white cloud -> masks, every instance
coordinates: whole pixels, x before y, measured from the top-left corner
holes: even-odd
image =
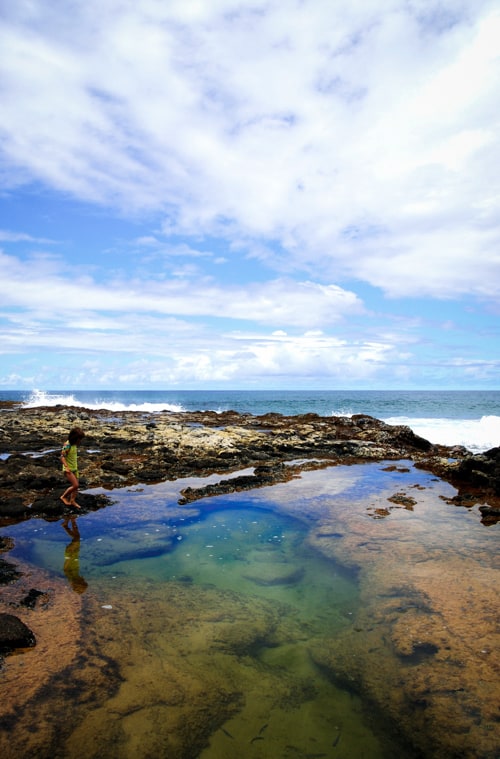
[[[359,277],[395,296],[425,294],[446,298],[465,293],[495,298],[491,283],[500,279],[497,243],[500,151],[498,133],[500,110],[498,40],[500,36],[500,16],[496,3],[483,1],[375,0],[302,3],[198,2],[157,3],[110,0],[74,3],[70,15],[66,2],[39,1],[12,5],[0,25],[3,71],[1,129],[7,186],[32,178],[86,200],[134,211],[154,209],[165,213],[164,231],[204,236],[216,234],[256,250],[281,271],[302,269],[330,282],[345,277]],[[284,252],[278,261],[269,242],[278,240]]]
[[[198,249],[185,243],[171,244],[165,242],[154,236],[145,236],[132,241],[131,246],[141,250],[152,251],[158,256],[169,258],[173,257],[190,258],[211,258],[213,253]]]
[[[25,0],[4,5],[0,22],[0,190],[7,201],[0,231],[0,342],[4,374],[14,384],[159,385],[325,383],[378,386],[455,381],[495,383],[500,238],[499,227],[500,15],[497,0],[268,0],[264,3],[232,0],[140,0],[75,0],[69,12],[67,0]],[[56,205],[63,195],[92,205],[64,203],[68,219]],[[23,207],[22,184],[29,186],[29,206]]]
[[[28,242],[32,243],[43,244],[54,244],[55,241],[49,239],[41,238],[34,237],[28,234],[20,232],[15,232],[3,229],[0,229],[0,242],[4,242],[13,243],[17,242],[24,243]]]
[[[0,342],[6,371],[11,360],[31,354],[37,357],[37,374],[28,366],[33,386],[43,386],[51,382],[89,385],[93,379],[96,383],[139,385],[168,383],[188,386],[198,383],[234,383],[285,382],[290,375],[297,381],[323,380],[356,381],[377,376],[404,354],[397,342],[407,343],[400,334],[397,339],[379,339],[368,330],[369,337],[348,339],[332,333],[347,316],[364,317],[363,305],[355,295],[336,286],[280,279],[244,287],[224,287],[206,279],[182,281],[96,282],[88,276],[81,276],[55,257],[41,256],[22,262],[11,256],[0,254],[0,264],[3,274],[0,284]],[[53,371],[51,364],[57,355],[58,369]],[[19,371],[9,376],[23,376]],[[257,331],[257,323],[265,326]]]
[[[55,260],[45,258],[22,262],[13,257],[0,253],[0,265],[3,275],[0,285],[0,297],[4,307],[22,308],[44,320],[64,317],[71,320],[70,324],[82,324],[88,312],[108,314],[119,313],[134,314],[134,318],[145,313],[167,316],[233,319],[299,327],[308,327],[335,323],[350,313],[363,313],[363,305],[356,295],[335,285],[325,285],[281,279],[262,283],[250,283],[244,286],[223,286],[207,279],[193,280],[137,280],[96,282],[88,276],[78,278],[70,268],[62,274]],[[109,319],[98,318],[92,322],[94,328],[100,323],[110,328]]]

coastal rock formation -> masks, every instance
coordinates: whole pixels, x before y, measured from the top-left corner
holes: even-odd
[[[409,459],[459,487],[459,497],[465,488],[476,501],[500,494],[499,448],[474,456],[464,448],[437,446],[418,436],[407,426],[392,426],[369,416],[359,414],[352,417],[323,417],[313,414],[288,417],[273,413],[257,417],[232,411],[223,412],[158,413],[93,411],[64,407],[24,409],[3,403],[0,407],[0,521],[7,523],[38,516],[49,518],[63,515],[69,511],[58,498],[65,485],[59,459],[60,448],[72,426],[79,425],[87,432],[79,454],[81,489],[100,487],[107,489],[216,473],[225,474],[252,467],[250,475],[227,478],[202,490],[185,490],[182,495],[184,504],[207,496],[268,485],[294,477],[294,471],[283,464],[300,461],[297,468],[372,461]],[[80,498],[83,511],[101,508],[110,502],[104,495],[84,494]]]
[[[479,488],[491,488],[496,495],[500,495],[500,447],[496,447],[481,454],[467,457],[460,461],[456,473],[456,479],[462,481],[469,483]]]

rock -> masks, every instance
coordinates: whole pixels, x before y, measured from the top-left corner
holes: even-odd
[[[482,517],[481,522],[486,526],[490,526],[496,524],[500,519],[500,503],[494,506],[487,504],[478,507]]]
[[[198,488],[193,488],[189,487],[181,490],[181,498],[178,502],[181,506],[205,497],[243,491],[287,481],[291,479],[293,475],[293,469],[279,465],[275,467],[268,467],[260,466],[255,468],[253,475],[245,475],[230,478]]]
[[[30,516],[28,508],[23,503],[22,495],[9,495],[0,499],[0,517],[10,518],[11,521],[20,521],[25,518]]]
[[[0,613],[0,653],[7,653],[15,649],[33,647],[37,644],[33,633],[20,619],[13,615]]]
[[[34,588],[31,588],[23,599],[21,599],[19,603],[27,608],[34,609],[41,598],[47,598],[47,594]]]
[[[3,407],[0,434],[0,450],[10,454],[6,460],[0,461],[0,519],[10,522],[36,516],[53,517],[67,513],[59,497],[66,487],[59,460],[59,450],[72,426],[79,423],[87,434],[79,453],[80,489],[99,487],[115,488],[187,477],[229,473],[256,467],[253,475],[222,479],[217,485],[183,493],[184,502],[212,495],[273,484],[292,476],[289,465],[286,472],[279,470],[284,463],[302,462],[298,468],[316,460],[316,466],[339,463],[351,464],[380,460],[409,460],[462,488],[468,485],[483,493],[500,494],[500,448],[474,456],[464,449],[433,445],[417,435],[407,426],[392,426],[370,416],[359,414],[352,417],[324,417],[308,414],[289,417],[274,413],[257,416],[230,411],[218,413],[212,411],[147,413],[126,411],[120,412],[86,410],[61,406],[29,409],[8,405]],[[105,501],[84,502],[85,511],[101,508]]]
[[[98,510],[110,504],[111,500],[106,496],[101,494],[97,495],[83,493],[79,493],[77,499],[80,509],[69,507],[62,503],[57,492],[56,494],[44,495],[34,500],[28,512],[32,516],[41,516],[47,518],[60,517],[69,514],[77,515],[81,513],[86,513]]]
[[[3,559],[0,559],[0,585],[9,583],[14,581],[21,575],[16,569],[14,565],[8,562]]]
[[[500,495],[500,447],[496,447],[483,453],[465,457],[460,463],[456,471],[456,476],[457,480],[468,482],[475,486],[485,488],[490,490],[496,495]]]
[[[279,585],[288,586],[297,584],[303,577],[305,571],[303,567],[293,568],[285,564],[281,564],[275,563],[264,564],[260,567],[256,568],[252,573],[243,575],[247,579],[259,586],[274,586]]]
[[[418,502],[413,498],[408,496],[404,493],[399,492],[386,499],[391,502],[402,506],[408,510],[413,510],[413,508]]]
[[[479,510],[483,515],[488,516],[496,516],[500,517],[500,505],[496,506],[482,505],[484,506],[479,506]]]

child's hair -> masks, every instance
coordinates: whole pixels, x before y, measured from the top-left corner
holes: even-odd
[[[68,438],[68,442],[72,445],[79,443],[85,436],[85,434],[81,428],[75,426],[70,432]]]

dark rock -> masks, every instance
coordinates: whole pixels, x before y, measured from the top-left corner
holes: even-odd
[[[415,434],[411,428],[406,426],[400,426],[395,428],[394,433],[394,440],[399,443],[402,443],[418,450],[424,451],[428,451],[432,448],[432,444],[427,440]]]
[[[28,593],[19,603],[21,605],[31,609],[35,608],[40,597],[46,597],[46,594],[42,591],[32,588]]]
[[[108,466],[108,470],[114,471],[120,475],[127,475],[133,471],[133,464],[129,462],[126,462],[122,460],[111,462],[112,466]]]
[[[81,509],[65,506],[57,495],[52,494],[39,497],[32,503],[30,512],[33,517],[34,515],[49,518],[58,517],[70,514],[76,515],[80,513],[87,513],[92,511],[96,511],[110,504],[111,500],[106,495],[95,495],[83,493],[79,493],[76,499]]]
[[[368,415],[362,414],[354,414],[351,418],[353,424],[357,426],[363,428],[375,426],[380,426],[384,423],[379,420],[375,418]]]
[[[11,550],[14,546],[14,541],[11,537],[0,535],[0,553],[6,552]]]
[[[11,495],[10,497],[0,497],[0,518],[4,517],[21,520],[29,516],[29,510],[23,503],[22,497],[20,496]]]
[[[146,467],[140,470],[139,476],[142,481],[147,482],[158,482],[163,479],[161,474],[157,467],[153,466],[154,467]]]
[[[490,459],[495,459],[498,463],[500,460],[500,447],[495,447],[491,449],[490,449],[483,454],[485,456]]]
[[[18,648],[27,648],[36,646],[36,640],[33,633],[18,617],[8,614],[0,613],[0,653],[7,653]]]
[[[485,504],[478,507],[482,517],[482,523],[488,526],[495,524],[500,520],[500,504],[493,505],[489,504]]]
[[[500,496],[500,447],[497,447],[480,454],[472,455],[466,457],[461,461],[456,470],[456,478],[460,481],[466,481],[477,487],[489,490],[495,494]]]
[[[8,562],[3,559],[0,559],[0,584],[7,584],[14,581],[20,577],[20,573],[16,570],[15,566]]]
[[[104,471],[116,471],[117,462],[114,461],[113,457],[109,456],[110,457],[107,457],[101,461],[101,469]]]
[[[189,487],[181,490],[181,498],[178,502],[181,506],[206,497],[254,489],[259,487],[272,485],[289,480],[293,477],[294,471],[291,467],[287,468],[281,465],[274,467],[270,467],[260,466],[256,468],[253,475],[245,475],[230,478],[198,488],[193,488]]]

